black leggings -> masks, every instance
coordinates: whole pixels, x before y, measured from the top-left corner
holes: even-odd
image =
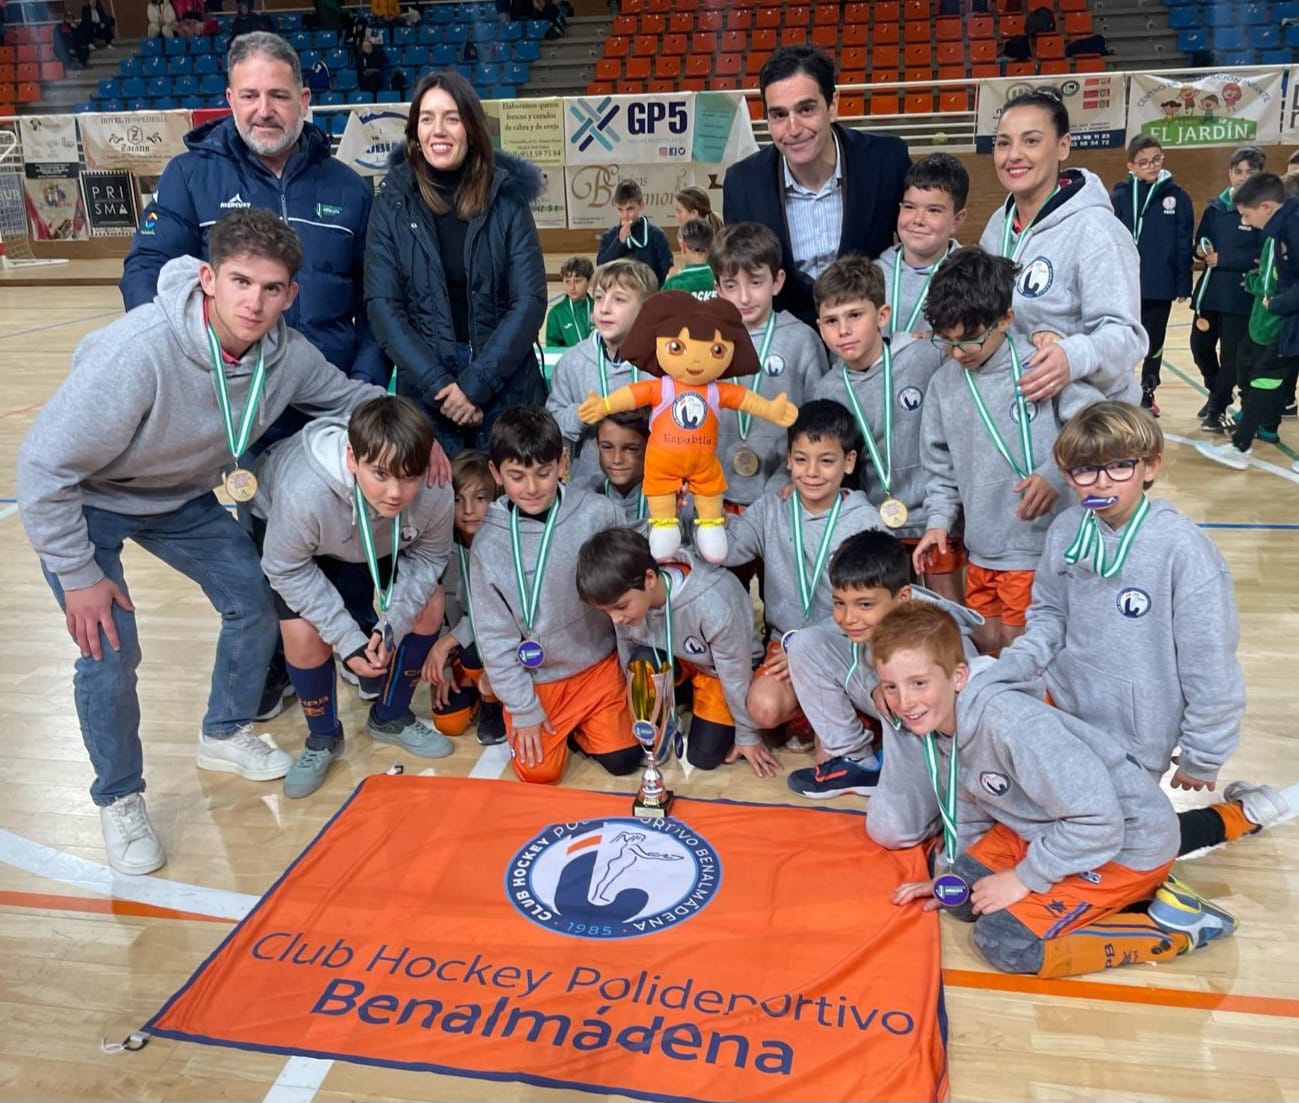
[[[1248,316],[1217,311],[1205,311],[1193,321],[1189,342],[1191,354],[1209,392],[1209,413],[1220,413],[1231,405],[1233,393],[1239,382],[1240,355],[1243,343],[1248,337]],[[1201,322],[1207,322],[1208,328],[1203,330],[1198,327]]]
[[[1153,300],[1143,299],[1141,303],[1141,315],[1142,325],[1148,334],[1149,342],[1148,351],[1142,365],[1141,384],[1143,391],[1152,391],[1160,384],[1160,370],[1168,320],[1172,305],[1170,300]]]

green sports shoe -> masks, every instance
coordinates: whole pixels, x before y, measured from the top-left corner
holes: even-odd
[[[1188,935],[1191,940],[1191,948],[1201,948],[1210,941],[1232,935],[1237,927],[1236,919],[1223,909],[1202,896],[1187,884],[1172,875],[1158,891],[1148,910],[1151,919],[1163,929]]]

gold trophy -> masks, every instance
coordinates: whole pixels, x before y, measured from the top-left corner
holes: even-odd
[[[661,663],[647,648],[636,653],[628,664],[629,700],[633,719],[632,732],[646,753],[646,764],[640,788],[633,804],[633,812],[636,817],[655,819],[667,817],[674,795],[666,788],[658,764],[663,753],[673,714],[674,682],[672,665]]]

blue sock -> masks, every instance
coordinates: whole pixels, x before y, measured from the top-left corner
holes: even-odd
[[[396,720],[409,712],[414,692],[420,681],[423,665],[438,635],[422,635],[411,632],[403,638],[397,649],[383,693],[373,707],[374,718],[381,723]]]
[[[299,699],[308,727],[307,748],[320,750],[332,750],[342,740],[343,732],[338,719],[336,701],[336,669],[332,654],[325,662],[314,668],[302,668],[286,663],[290,680]]]

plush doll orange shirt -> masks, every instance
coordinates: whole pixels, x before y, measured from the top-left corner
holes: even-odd
[[[769,400],[744,387],[718,380],[760,373],[758,358],[736,306],[721,298],[700,302],[687,292],[668,291],[649,296],[619,351],[624,358],[652,377],[617,389],[604,400],[593,392],[577,409],[580,419],[592,425],[608,414],[644,406],[651,407],[650,435],[645,454],[643,487],[649,515],[651,552],[661,560],[679,549],[682,538],[676,516],[677,492],[684,486],[694,497],[696,513],[696,546],[706,561],[721,562],[727,551],[722,500],[728,483],[716,454],[720,408],[736,409],[788,428],[798,413],[783,393]]]

